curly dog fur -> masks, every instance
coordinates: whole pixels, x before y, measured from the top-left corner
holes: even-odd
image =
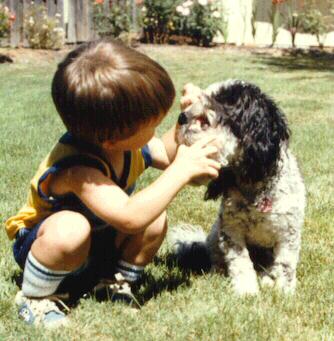
[[[285,116],[273,100],[253,84],[240,81],[230,81],[213,84],[200,96],[199,100],[180,115],[177,136],[179,143],[190,145],[205,136],[216,136],[219,151],[217,158],[222,165],[218,178],[208,184],[205,199],[214,199],[223,197],[216,221],[207,237],[196,237],[196,232],[175,230],[172,237],[178,254],[185,254],[185,250],[195,250],[194,245],[204,245],[210,256],[212,267],[217,270],[226,269],[235,290],[238,294],[256,294],[259,290],[259,283],[249,250],[253,246],[259,247],[260,253],[272,249],[272,264],[260,272],[260,283],[264,285],[275,286],[286,292],[294,292],[296,285],[296,271],[301,244],[301,237],[306,201],[304,184],[295,158],[289,148],[290,133]]]

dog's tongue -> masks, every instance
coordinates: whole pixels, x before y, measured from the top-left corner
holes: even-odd
[[[270,198],[266,197],[257,205],[257,207],[260,212],[266,213],[271,212],[272,208],[272,200]]]

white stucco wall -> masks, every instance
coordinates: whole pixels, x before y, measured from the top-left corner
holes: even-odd
[[[266,46],[271,45],[272,39],[272,24],[265,22],[256,22],[257,30],[255,40],[252,35],[251,21],[252,13],[252,0],[220,0],[228,23],[228,43],[233,43],[237,45],[251,45]],[[297,33],[296,38],[296,46],[299,47],[318,46],[317,38],[314,35]],[[291,35],[286,29],[279,29],[279,33],[275,45],[279,47],[291,47]],[[325,46],[334,46],[334,32],[329,32],[324,38],[324,42]],[[223,41],[222,37],[217,37],[218,43]]]

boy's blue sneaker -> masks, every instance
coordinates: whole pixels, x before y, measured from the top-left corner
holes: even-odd
[[[23,320],[28,324],[35,326],[41,326],[47,328],[54,328],[60,326],[64,326],[68,325],[68,319],[64,313],[60,310],[56,303],[61,304],[66,310],[70,309],[56,296],[52,296],[41,298],[29,298],[23,295],[22,291],[19,291],[15,298],[15,302],[18,307],[19,317]]]

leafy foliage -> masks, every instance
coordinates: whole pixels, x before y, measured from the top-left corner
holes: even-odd
[[[174,31],[176,32],[179,28],[176,28],[175,24],[176,6],[179,0],[144,0],[143,5],[144,5],[141,10],[142,14],[142,21],[144,33],[144,41],[151,43],[166,43],[171,33]]]
[[[105,11],[104,5],[103,1],[96,1],[93,6],[93,21],[97,32],[99,36],[104,37],[119,37],[122,33],[130,31],[131,23],[130,18],[128,14],[129,10],[127,2],[124,2],[123,6],[114,4]]]
[[[197,45],[209,46],[218,32],[222,33],[223,31],[222,23],[223,23],[222,17],[220,12],[216,6],[213,3],[199,0],[194,1],[190,9],[190,13],[186,20],[185,26],[186,30],[186,35],[192,38],[193,42]]]
[[[302,27],[304,32],[309,33],[316,36],[318,42],[320,46],[322,45],[322,41],[321,40],[322,36],[326,33],[328,28],[326,22],[326,17],[322,14],[320,10],[315,7],[312,6],[305,11],[302,16]]]
[[[167,43],[172,35],[189,38],[191,42],[197,45],[209,46],[218,32],[222,33],[225,40],[227,39],[227,28],[226,23],[223,19],[220,11],[214,1],[202,0],[189,0],[182,2],[175,0],[145,0],[142,10],[145,41],[153,43]]]
[[[56,14],[55,18],[49,17],[47,14],[47,10],[46,6],[42,4],[38,5],[31,2],[31,3],[24,18],[24,24],[25,34],[28,41],[30,47],[36,49],[58,49],[62,48],[64,44],[65,34],[63,28],[59,26],[60,23],[59,18],[61,17],[60,14]]]
[[[8,7],[1,3],[0,4],[0,38],[2,38],[7,37],[10,31],[11,25],[13,20],[15,20],[15,16],[12,14],[11,13]]]

